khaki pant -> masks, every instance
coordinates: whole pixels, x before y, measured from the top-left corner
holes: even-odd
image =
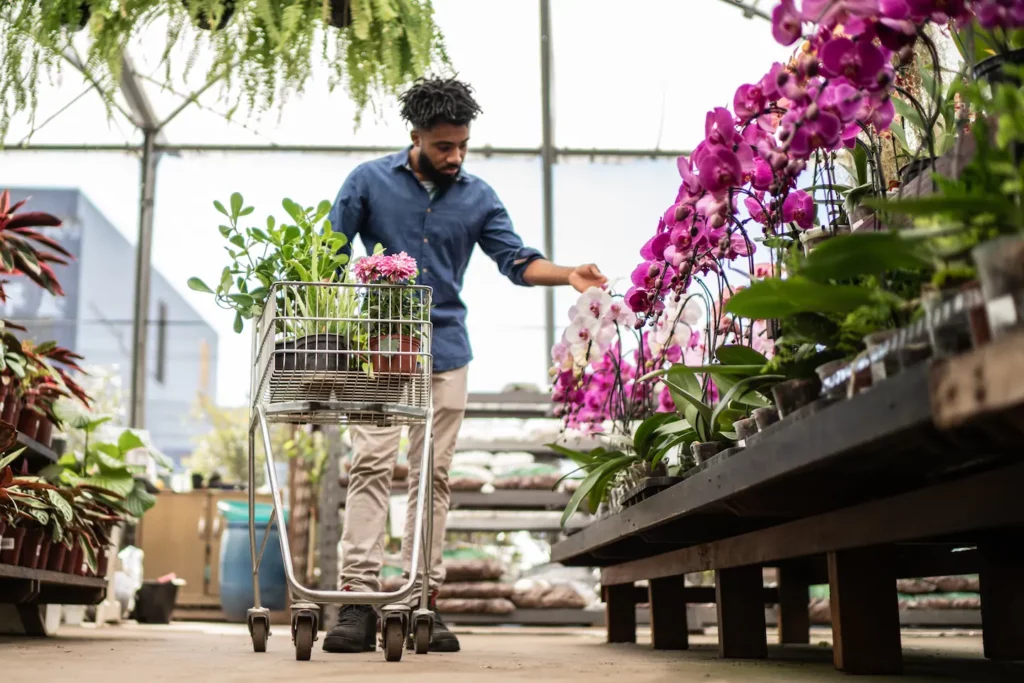
[[[374,427],[354,426],[350,428],[354,452],[354,458],[350,474],[342,538],[343,558],[339,581],[343,588],[355,591],[379,591],[385,533],[392,479],[401,433],[401,427]],[[447,515],[450,503],[449,470],[455,449],[457,435],[464,417],[467,400],[467,366],[456,370],[434,374],[432,378],[433,403],[434,483],[433,537],[429,582],[432,589],[437,589],[445,579],[442,557]],[[415,515],[418,495],[417,484],[420,474],[425,428],[418,426],[410,429],[408,510],[402,547],[403,566],[407,575],[410,567]],[[418,592],[412,596],[418,601]]]

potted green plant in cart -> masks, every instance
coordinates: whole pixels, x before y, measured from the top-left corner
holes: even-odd
[[[271,401],[299,398],[292,384],[291,373],[335,373],[359,368],[342,367],[340,361],[355,336],[348,321],[355,320],[358,303],[353,287],[337,286],[347,281],[348,256],[342,250],[349,244],[344,234],[334,232],[327,217],[331,204],[323,200],[317,207],[303,207],[288,198],[281,203],[292,222],[278,222],[272,215],[266,218],[266,227],[243,227],[240,222],[255,209],[246,205],[241,194],[233,193],[228,207],[214,201],[215,208],[227,218],[227,224],[219,226],[220,234],[230,243],[224,247],[230,259],[215,289],[198,278],[190,278],[189,285],[192,290],[213,294],[221,307],[235,312],[235,332],[241,332],[245,320],[255,320],[264,328],[258,330],[258,357],[266,360],[266,354],[273,354],[273,373],[269,381]],[[321,376],[313,382],[329,395],[332,385]],[[309,377],[300,377],[304,397],[310,394]]]

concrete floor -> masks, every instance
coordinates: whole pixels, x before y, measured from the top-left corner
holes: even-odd
[[[328,655],[317,647],[310,662],[296,662],[286,628],[276,627],[266,654],[253,654],[244,626],[179,622],[168,626],[124,625],[102,629],[65,627],[57,636],[46,639],[0,638],[0,680],[7,682],[81,683],[135,681],[301,681],[380,680],[425,683],[475,683],[495,681],[577,682],[614,681],[625,683],[685,682],[720,683],[790,683],[850,680],[832,669],[828,630],[815,630],[810,647],[772,648],[768,662],[718,661],[715,635],[692,636],[690,652],[653,652],[649,647],[649,632],[641,631],[639,646],[607,646],[601,630],[543,629],[474,629],[461,631],[462,653],[417,657],[408,652],[400,663],[385,663],[382,652],[362,655]],[[934,634],[904,633],[906,676],[868,679],[906,683],[922,681],[1024,681],[1024,665],[1000,665],[982,660],[980,635],[967,633]]]

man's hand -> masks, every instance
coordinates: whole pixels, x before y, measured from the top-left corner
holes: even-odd
[[[587,264],[576,267],[569,275],[568,280],[569,284],[575,288],[578,292],[582,293],[592,287],[600,287],[607,282],[607,278],[603,275],[595,264]]]

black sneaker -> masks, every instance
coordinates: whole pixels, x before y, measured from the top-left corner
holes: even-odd
[[[324,639],[323,650],[332,653],[352,653],[371,652],[376,650],[378,626],[378,619],[376,611],[370,606],[362,605],[346,605],[341,607],[337,623],[334,627],[330,629]]]
[[[436,607],[432,604],[432,609],[434,616],[434,622],[433,631],[429,647],[429,652],[437,652],[452,653],[460,651],[460,644],[458,639],[455,634],[448,629]]]

